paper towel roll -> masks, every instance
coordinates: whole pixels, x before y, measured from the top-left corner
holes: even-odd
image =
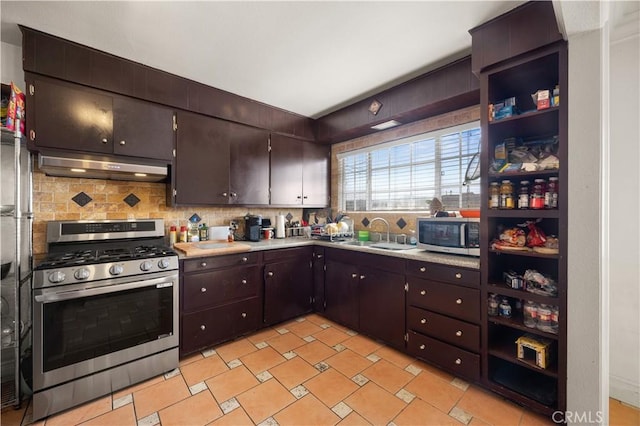
[[[285,238],[285,219],[284,215],[277,215],[276,218],[276,233],[275,237],[278,238]]]

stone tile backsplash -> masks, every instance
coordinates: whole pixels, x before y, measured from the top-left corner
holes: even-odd
[[[186,225],[188,218],[196,212],[208,226],[216,226],[229,225],[230,221],[243,218],[247,213],[259,214],[275,223],[275,216],[281,213],[286,215],[290,212],[295,221],[302,217],[302,209],[253,208],[241,207],[212,207],[190,206],[170,207],[166,205],[166,184],[162,183],[130,182],[94,179],[51,177],[35,169],[33,176],[33,208],[34,212],[33,235],[33,250],[36,255],[46,253],[46,222],[54,220],[86,220],[164,218],[167,236],[169,225]],[[82,192],[91,199],[83,207],[72,199]],[[139,200],[135,204],[132,195]]]

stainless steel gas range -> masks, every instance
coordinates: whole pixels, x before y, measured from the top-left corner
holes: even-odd
[[[56,221],[47,223],[48,256],[35,269],[33,291],[34,340],[33,345],[33,415],[35,420],[63,410],[174,369],[178,367],[178,294],[178,256],[165,245],[163,220],[159,219],[120,221]]]

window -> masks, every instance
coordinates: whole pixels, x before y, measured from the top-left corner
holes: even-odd
[[[346,152],[338,156],[340,171],[340,188],[339,201],[341,210],[356,211],[429,210],[431,201],[436,197],[440,200],[445,210],[457,210],[463,208],[480,208],[480,183],[479,179],[464,183],[467,167],[472,158],[480,150],[480,130],[478,121],[458,126],[394,141],[355,151]]]

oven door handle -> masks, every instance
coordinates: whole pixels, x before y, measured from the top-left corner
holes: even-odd
[[[172,287],[174,284],[170,277],[161,277],[158,278],[140,281],[89,288],[49,292],[33,296],[35,301],[41,303],[48,303],[79,298],[105,294],[134,289],[154,286],[158,288],[168,287]]]

